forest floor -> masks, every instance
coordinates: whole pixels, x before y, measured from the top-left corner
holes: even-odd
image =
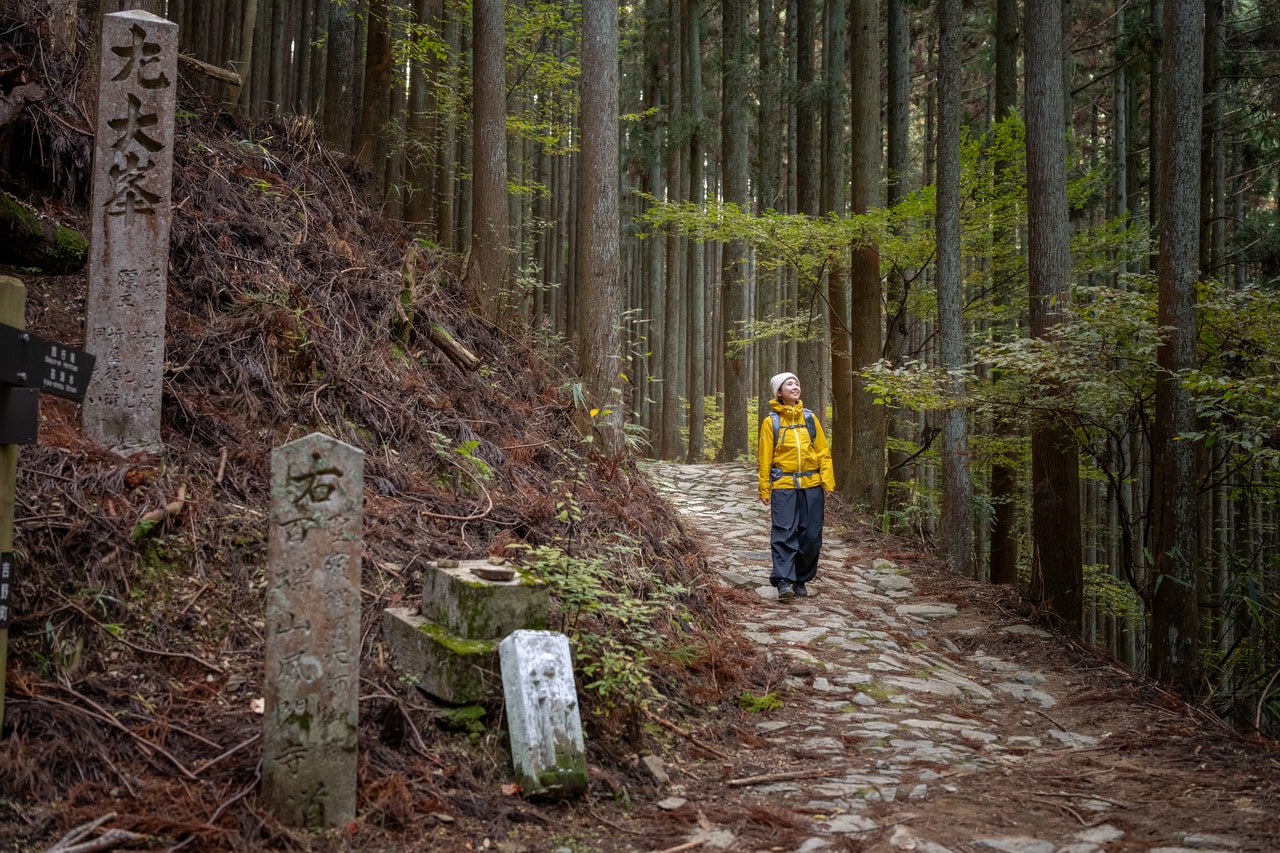
[[[175,169],[162,424],[165,456],[119,457],[83,439],[75,403],[42,398],[39,442],[19,454],[16,532],[17,566],[0,759],[0,851],[48,851],[71,829],[91,822],[82,850],[550,851],[769,850],[1067,851],[1280,849],[1279,765],[1273,744],[1245,739],[1143,679],[1071,642],[1039,632],[1018,593],[961,579],[911,544],[874,534],[832,501],[825,559],[811,599],[784,605],[770,598],[765,521],[744,466],[634,466],[598,457],[574,426],[568,353],[538,330],[497,328],[467,312],[455,259],[425,248],[363,201],[360,169],[324,149],[304,118],[248,127],[185,92]],[[420,596],[423,561],[504,553],[510,544],[587,546],[626,541],[649,576],[688,590],[656,630],[672,642],[653,650],[653,682],[665,698],[643,716],[614,713],[581,688],[591,782],[588,795],[566,803],[529,802],[514,793],[500,701],[471,732],[405,678],[377,630],[382,610]],[[316,429],[366,448],[359,816],[330,832],[298,832],[275,823],[259,799],[266,507],[271,449]],[[86,277],[8,268],[27,284],[27,328],[75,347],[84,345]],[[84,163],[88,143],[72,122],[44,120],[42,149]],[[83,230],[82,187],[57,204],[29,195],[31,206]],[[479,358],[480,368],[460,366],[429,339],[441,327]],[[603,612],[590,627],[604,637],[619,627]],[[137,524],[146,513],[168,507],[155,527]]]

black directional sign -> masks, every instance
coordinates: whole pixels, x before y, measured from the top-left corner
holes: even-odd
[[[94,356],[14,327],[0,323],[0,382],[38,389],[42,392],[78,401],[84,398],[95,361]]]

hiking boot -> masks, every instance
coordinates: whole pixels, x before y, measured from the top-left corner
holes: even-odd
[[[808,597],[809,593],[805,584],[797,582],[793,587],[794,594],[798,597]]]
[[[796,597],[796,593],[792,588],[791,584],[785,581],[782,581],[777,584],[778,600],[782,601],[792,599]]]

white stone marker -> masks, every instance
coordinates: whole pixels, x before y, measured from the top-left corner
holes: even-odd
[[[268,545],[264,702],[263,799],[279,820],[291,826],[316,828],[340,826],[355,818],[356,801],[363,494],[363,451],[322,434],[314,433],[273,451],[271,467],[271,505]]]
[[[82,409],[83,432],[100,444],[122,452],[161,451],[160,418],[164,349],[165,313],[177,79],[177,24],[138,10],[104,15],[103,19],[90,226],[90,245],[85,349],[98,359]]]
[[[566,635],[548,631],[516,630],[499,643],[502,677],[515,773],[524,795],[562,798],[586,791],[588,776],[570,649]]]

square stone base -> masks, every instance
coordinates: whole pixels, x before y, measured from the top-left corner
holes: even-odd
[[[501,638],[516,630],[546,628],[549,605],[549,588],[546,583],[516,569],[511,580],[499,581],[486,579],[479,574],[495,568],[485,560],[463,560],[458,565],[444,568],[429,564],[423,573],[422,616],[463,638]]]
[[[496,640],[462,639],[424,618],[413,608],[386,608],[383,619],[383,634],[406,673],[419,679],[418,686],[436,698],[451,704],[469,704],[500,695],[502,685]]]

